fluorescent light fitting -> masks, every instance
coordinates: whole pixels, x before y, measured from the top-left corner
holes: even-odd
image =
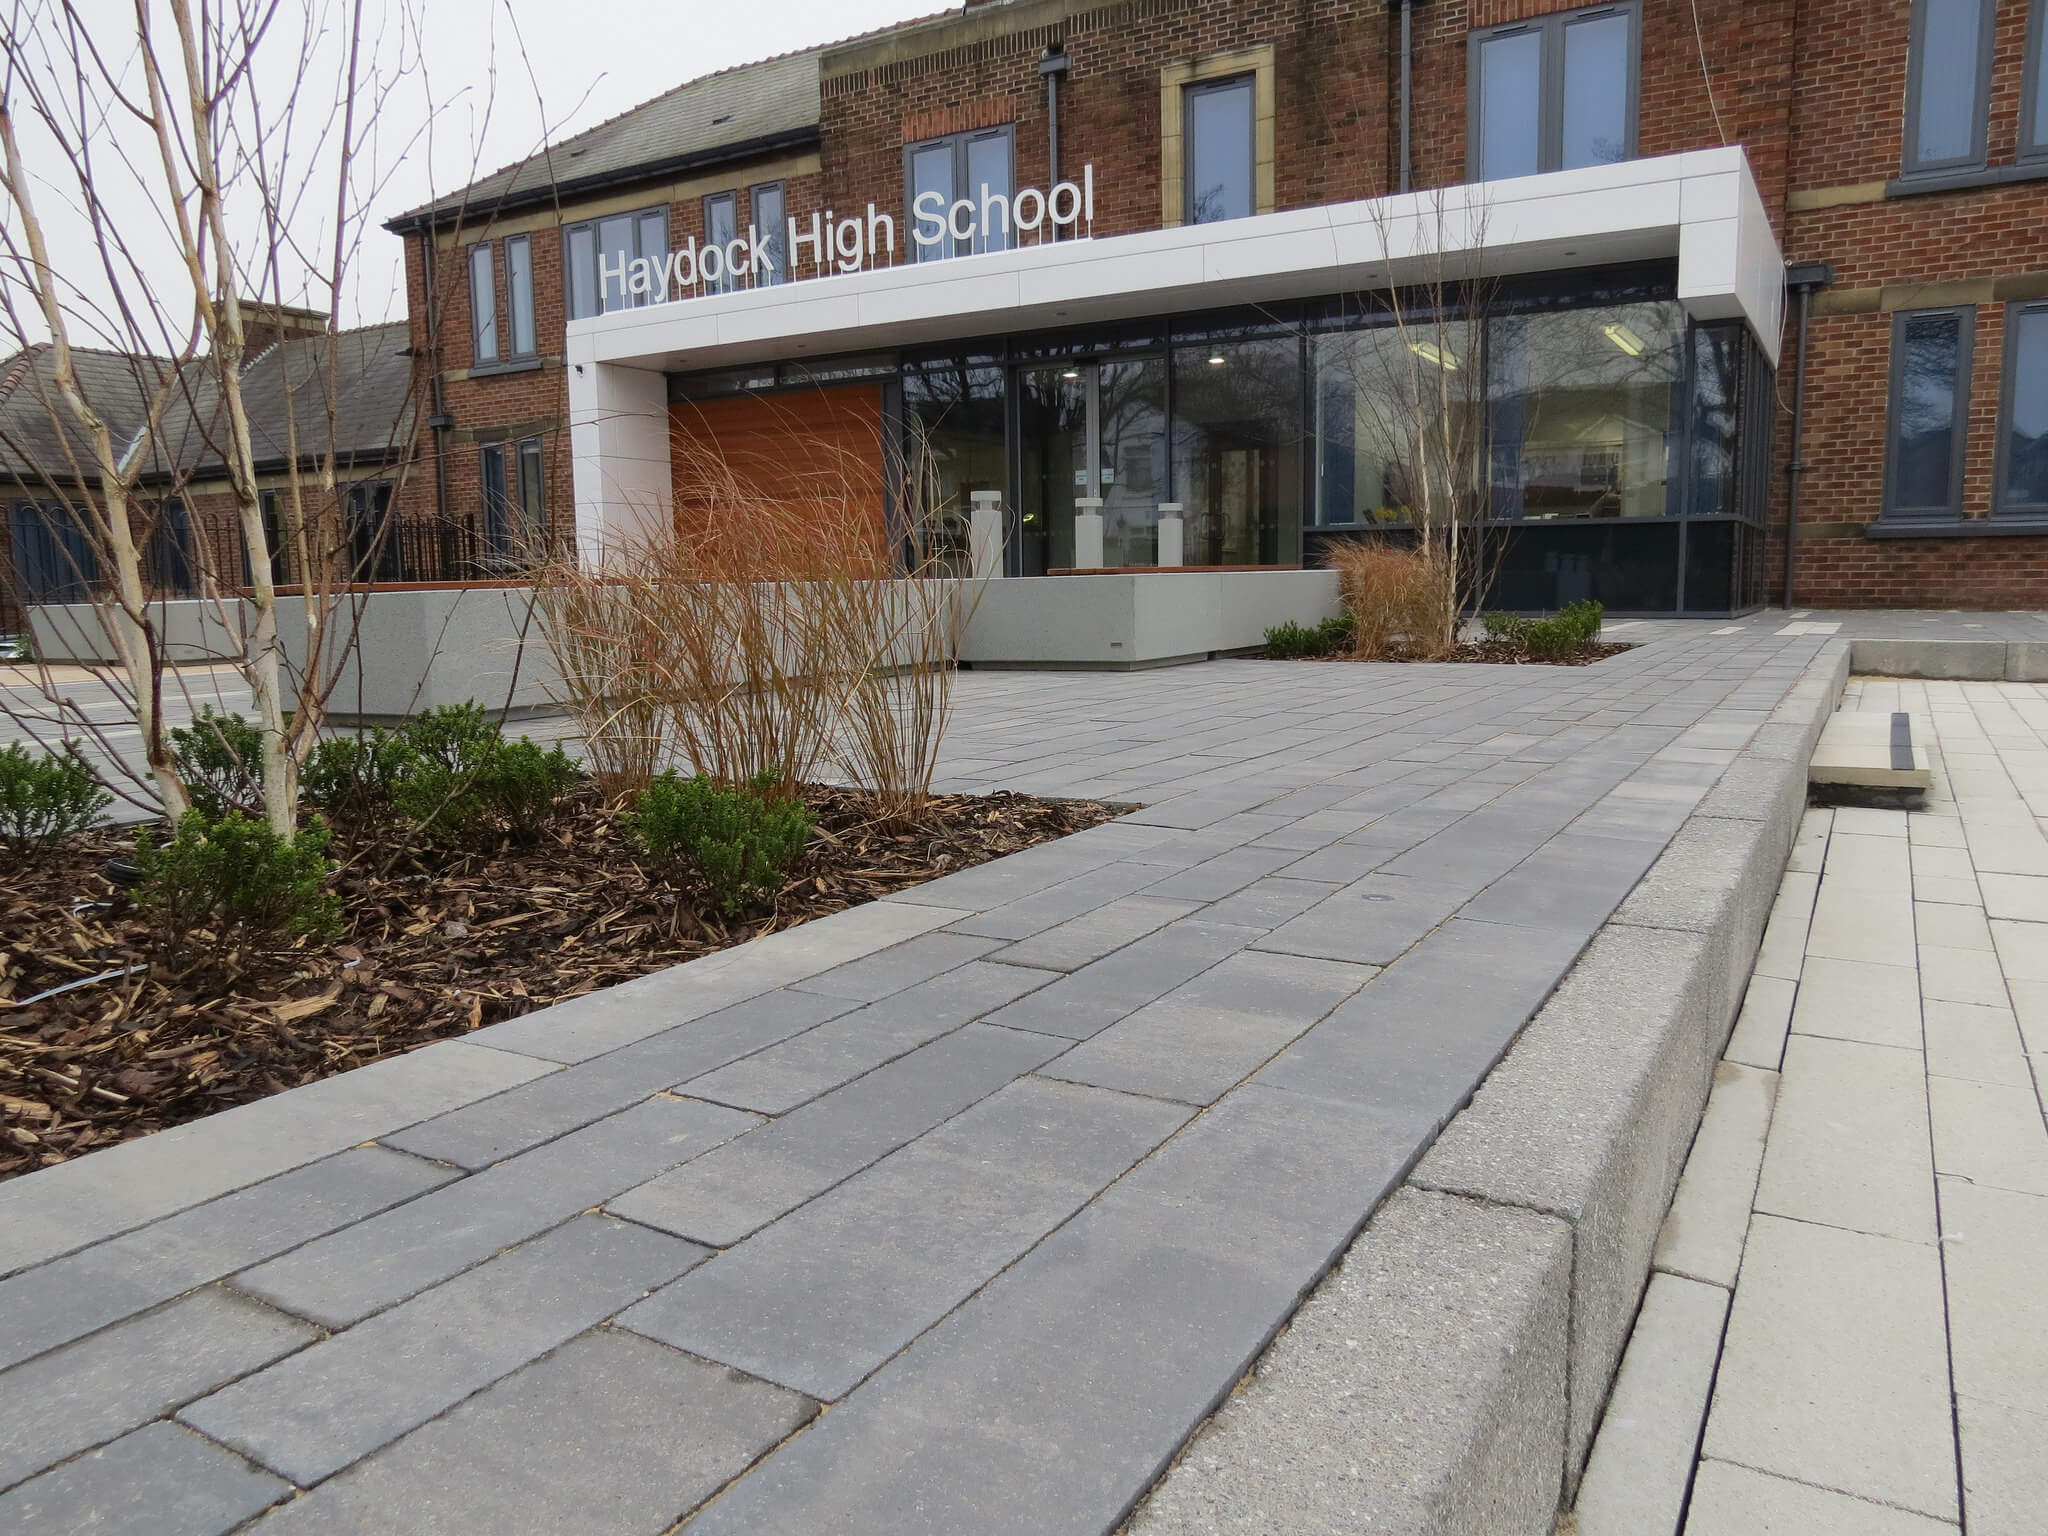
[[[1080,375],[1078,370],[1066,370],[1061,375],[1062,379],[1073,380],[1078,379]]]
[[[1603,332],[1616,347],[1631,357],[1641,356],[1647,349],[1647,343],[1626,325],[1618,322],[1604,325]]]
[[[1210,355],[1207,360],[1210,365],[1215,366],[1223,366],[1226,360],[1224,356],[1219,353]]]
[[[1448,371],[1457,371],[1460,365],[1456,354],[1440,349],[1435,343],[1428,341],[1410,342],[1410,350],[1425,361],[1442,367]]]

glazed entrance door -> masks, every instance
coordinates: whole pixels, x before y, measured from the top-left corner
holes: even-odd
[[[1103,502],[1105,564],[1114,567],[1156,564],[1156,522],[1165,469],[1164,360],[1154,358],[1053,364],[1019,369],[1022,502],[1023,574],[1032,575],[1073,566],[1075,501],[1098,496]]]

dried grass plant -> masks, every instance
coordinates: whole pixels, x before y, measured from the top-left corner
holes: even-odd
[[[616,541],[583,562],[555,561],[541,582],[541,618],[562,675],[562,698],[584,729],[594,767],[624,791],[640,787],[670,752],[722,783],[765,785],[787,796],[831,762],[870,793],[880,820],[914,819],[928,800],[971,595],[950,576],[937,540],[918,537],[919,509],[900,507],[896,527],[885,526],[881,489],[889,450],[876,433],[819,434],[789,413],[773,463],[754,462],[677,423],[674,525]]]
[[[1400,640],[1411,653],[1429,660],[1448,655],[1455,632],[1455,589],[1443,568],[1450,555],[1435,541],[1416,548],[1402,548],[1377,540],[1335,542],[1325,549],[1325,562],[1339,573],[1340,599],[1353,621],[1353,652],[1362,659],[1381,659]]]

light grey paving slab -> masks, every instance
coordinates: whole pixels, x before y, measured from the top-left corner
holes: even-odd
[[[2048,1196],[2048,1123],[2044,1123],[2040,1100],[2032,1084],[1999,1084],[1930,1076],[1927,1087],[1933,1132],[1934,1166],[1939,1174],[1963,1178],[1979,1186]]]
[[[585,1215],[378,1316],[183,1408],[179,1419],[304,1486],[329,1476],[624,1307],[706,1257],[704,1250],[660,1233],[600,1216]]]
[[[1575,1501],[1576,1536],[1675,1536],[1682,1524],[1701,1429],[1705,1419],[1730,1298],[1727,1289],[1666,1274],[1653,1274],[1601,1422],[1601,1431]]]
[[[410,1536],[492,1532],[546,1536],[657,1536],[812,1417],[815,1405],[788,1392],[689,1357],[633,1334],[601,1328],[579,1336],[278,1511],[253,1528],[263,1536],[344,1536],[403,1529]]]
[[[816,1398],[837,1400],[1184,1124],[1191,1110],[1071,1084],[1026,1078],[1008,1086],[622,1314],[618,1324]]]
[[[1257,1364],[1139,1507],[1128,1528],[1133,1536],[1208,1536],[1217,1532],[1542,1531],[1554,1517],[1559,1485],[1569,1238],[1563,1224],[1534,1213],[1405,1188],[1392,1197]]]
[[[0,1529],[24,1533],[102,1533],[106,1536],[221,1536],[291,1492],[289,1485],[177,1424],[158,1421],[49,1471],[0,1496]]]
[[[577,1062],[610,1052],[885,949],[968,916],[967,910],[931,903],[912,903],[891,897],[851,908],[482,1030],[469,1039],[559,1062]]]
[[[1582,835],[1566,832],[1555,837],[1473,899],[1460,914],[1469,919],[1580,931],[1604,921],[1646,872],[1662,850],[1665,842]]]
[[[1823,1533],[1863,1536],[1956,1536],[1956,1524],[1720,1461],[1704,1460],[1696,1477],[1684,1536],[1818,1536]]]
[[[609,1200],[608,1208],[625,1217],[717,1247],[729,1246],[1056,1055],[1064,1043],[1044,1036],[976,1024],[957,1030],[829,1093],[721,1149]]]
[[[1299,859],[1302,849],[1288,846],[1242,846],[1227,851],[1145,888],[1146,894],[1159,899],[1212,902],[1229,895]],[[1307,845],[1310,849],[1334,840],[1336,835]],[[1346,830],[1357,830],[1355,824]]]
[[[388,1145],[471,1169],[485,1167],[613,1115],[673,1085],[701,1075],[797,1035],[859,1006],[851,1000],[790,989],[776,989],[568,1068],[549,1077],[385,1138]]]
[[[2048,876],[1983,872],[1979,877],[1986,912],[1992,918],[2048,924]]]
[[[1819,874],[1796,877],[1789,872],[1781,883],[1770,913],[1755,965],[1755,975],[1798,980],[1802,973],[1815,900],[1820,880]]]
[[[1377,975],[1373,967],[1248,951],[1239,953],[1080,1044],[1041,1070],[1048,1076],[1194,1104],[1210,1104]]]
[[[995,952],[993,958],[1009,965],[1069,972],[1079,968],[1200,909],[1200,903],[1187,900],[1165,900],[1143,895],[1117,900]]]
[[[2034,1536],[2048,1503],[2048,1413],[1981,1400],[1959,1392],[1957,1409],[1967,1525],[1973,1536]]]
[[[1254,1077],[1254,1082],[1443,1123],[1463,1104],[1576,959],[1585,939],[1580,935],[1455,919],[1443,926],[1285,1050]]]
[[[1993,952],[1923,944],[1917,949],[1922,998],[2002,1007],[2008,1000],[2007,987],[1998,956]]]
[[[1978,906],[1916,900],[1914,906],[1916,936],[1919,942],[1986,951],[1994,949],[1991,931],[1984,913]]]
[[[1990,1404],[2037,1414],[2048,1401],[2048,1291],[2040,1282],[2048,1264],[2048,1197],[1975,1186],[1962,1179],[1943,1177],[1940,1186],[1947,1267],[1949,1323],[1956,1393]]]
[[[726,1531],[998,1532],[1110,1528],[1248,1366],[1296,1297],[1332,1260],[1404,1164],[1417,1127],[1288,1093],[1247,1086],[1196,1122],[700,1514],[687,1528],[697,1536]]]
[[[1129,895],[1158,879],[1163,871],[1154,863],[1125,859],[1105,864],[960,920],[946,931],[1020,941]]]
[[[877,1000],[982,957],[997,946],[998,941],[970,935],[943,932],[924,934],[886,950],[841,965],[795,984],[795,989],[864,1003]]]
[[[1879,963],[1894,962],[1915,943],[1909,855],[1904,838],[1846,834],[1838,828],[1830,837],[1826,870],[1818,892],[1806,945],[1807,955]]]
[[[1262,937],[1263,930],[1213,923],[1198,916],[1178,920],[989,1015],[988,1023],[1074,1040],[1085,1039]]]
[[[1387,964],[1398,958],[1463,905],[1470,893],[1461,886],[1439,884],[1418,876],[1376,874],[1365,876],[1256,941],[1260,949],[1358,963]]]
[[[2032,1085],[2024,1044],[2013,1009],[1933,1000],[1923,1004],[1925,1045],[1929,1071],[1932,1075],[2022,1087]]]
[[[353,1149],[178,1214],[0,1282],[0,1370],[235,1271],[415,1197],[457,1176],[454,1171],[378,1147]]]
[[[1335,893],[1340,887],[1335,883],[1295,878],[1290,874],[1261,879],[1207,907],[1203,915],[1212,922],[1257,928],[1275,928]]]
[[[306,1164],[555,1070],[544,1062],[462,1041],[445,1041],[45,1169],[0,1186],[0,1228],[9,1238],[0,1255],[0,1273],[21,1269]]]
[[[225,1383],[262,1367],[317,1339],[317,1330],[242,1297],[213,1286],[0,1373],[0,1488],[5,1488],[69,1456],[122,1435]]]
[[[1995,920],[1989,924],[2002,970],[2008,981],[2048,981],[2048,925]]]
[[[1703,1445],[1703,1454],[1948,1521],[1958,1514],[1940,1257],[1933,1246],[1759,1214],[1753,1221]]]
[[[1798,984],[1795,980],[1757,974],[1752,977],[1725,1052],[1727,1059],[1776,1073],[1781,1063]]]
[[[1863,960],[1842,960],[1813,955],[1806,958],[1789,1027],[1797,1033],[1917,1050],[1922,1046],[1922,1024],[1917,974],[1910,963],[1882,964]],[[1912,950],[1899,951],[1899,958],[1910,962]]]
[[[758,1117],[725,1107],[686,1099],[655,1098],[375,1219],[367,1220],[234,1277],[235,1287],[330,1328],[342,1328],[483,1261],[759,1124]]]
[[[1931,1152],[1923,1062],[1918,1052],[1797,1034],[1788,1043],[1771,1132],[1756,1197],[1757,1211],[1928,1244],[1936,1241]]]
[[[770,1115],[783,1113],[964,1024],[976,1020],[1054,979],[1049,972],[987,961],[975,961],[804,1032],[677,1087],[681,1093]]]
[[[1656,1269],[1733,1290],[1736,1282],[1777,1094],[1779,1075],[1726,1060],[1716,1067],[1715,1082],[1672,1204],[1659,1233],[1653,1259]]]

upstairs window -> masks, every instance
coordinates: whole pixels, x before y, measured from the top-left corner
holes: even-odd
[[[1635,153],[1639,66],[1639,0],[1630,0],[1473,32],[1468,53],[1468,162],[1471,179],[1483,181],[1624,161]]]
[[[2048,62],[2048,0],[2032,0],[2028,25],[2018,150],[2021,160],[2048,158],[2048,108],[2044,108],[2042,96],[2044,62]]]
[[[1915,0],[1912,13],[1908,66],[1903,171],[1909,175],[1976,169],[1986,164],[1987,120],[1995,0]]]
[[[2048,519],[2048,302],[2008,305],[1998,473],[1998,493],[1992,512],[2036,520]]]
[[[1975,315],[1973,306],[1897,312],[1893,327],[1884,518],[1896,521],[1925,521],[1961,517],[1965,438]]]
[[[787,280],[786,245],[786,191],[781,181],[751,187],[749,194],[752,223],[760,238],[766,255],[766,265],[757,268],[751,275],[755,286],[775,285]]]
[[[701,291],[707,294],[733,292],[739,287],[738,278],[725,267],[724,254],[737,238],[737,194],[729,191],[708,196],[704,200],[704,249],[699,253],[700,272],[707,263],[707,254],[712,246],[720,247],[718,275],[701,282]]]
[[[473,338],[473,362],[479,365],[496,362],[500,356],[496,310],[495,271],[493,248],[489,241],[470,246],[469,255],[470,306]]]
[[[1185,86],[1184,116],[1187,150],[1186,222],[1197,224],[1247,217],[1255,211],[1255,77],[1248,74],[1225,80]]]
[[[634,294],[619,269],[637,258],[646,258],[658,269],[665,265],[668,253],[668,213],[666,207],[610,216],[567,226],[564,232],[568,311],[571,320],[659,301],[663,296],[659,277],[647,293]]]
[[[1012,231],[1013,163],[1012,129],[1004,127],[949,136],[912,145],[906,149],[907,218],[915,260],[924,261],[1009,249],[1016,243]],[[944,223],[943,233],[929,243],[918,241],[916,231],[932,232],[934,216]],[[920,222],[920,206],[928,215]]]
[[[535,319],[531,236],[521,235],[506,238],[505,255],[510,350],[513,357],[532,358],[537,350]]]

